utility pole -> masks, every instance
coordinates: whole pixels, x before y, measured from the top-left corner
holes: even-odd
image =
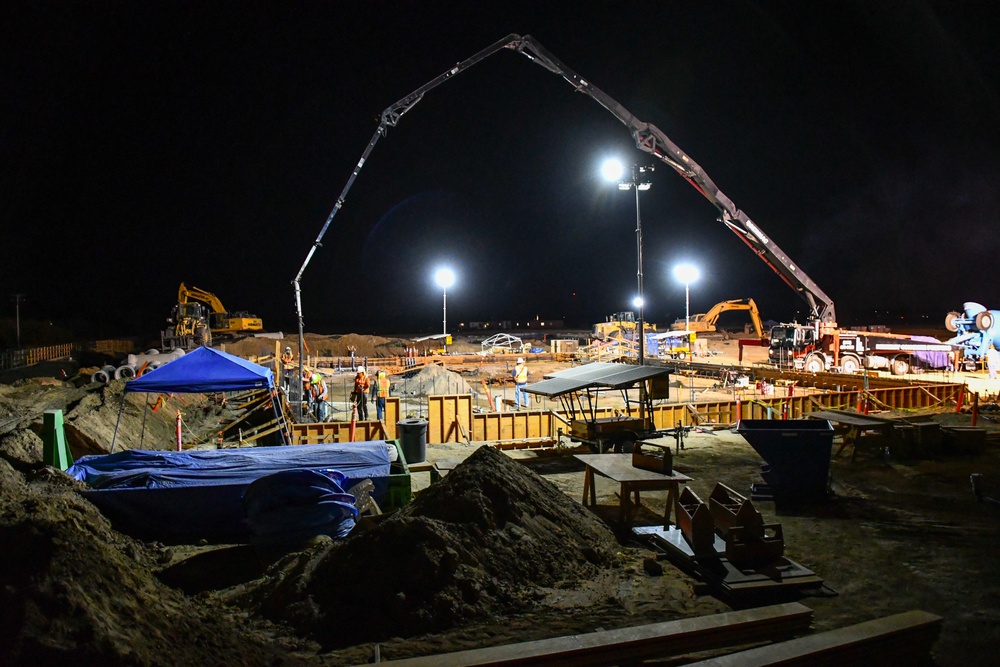
[[[20,303],[25,300],[25,294],[14,294],[10,299],[15,302],[16,312],[16,341],[17,349],[21,349],[20,328],[20,319],[19,315]]]

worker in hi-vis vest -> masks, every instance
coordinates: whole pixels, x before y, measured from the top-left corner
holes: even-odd
[[[518,358],[517,363],[512,373],[515,385],[515,409],[519,409],[523,406],[526,410],[529,406],[529,402],[527,398],[527,394],[523,391],[528,379],[528,371],[523,358]]]
[[[386,402],[389,395],[390,383],[385,371],[379,370],[377,377],[376,385],[377,393],[376,402],[377,420],[384,421]]]
[[[328,402],[327,404],[327,386],[322,376],[317,372],[312,375],[310,379],[310,392],[315,416],[319,422],[326,422]]]

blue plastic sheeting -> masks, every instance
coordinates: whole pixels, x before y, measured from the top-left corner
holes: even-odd
[[[265,475],[289,469],[337,469],[353,480],[389,476],[390,462],[388,448],[394,445],[381,441],[345,444],[265,447],[181,452],[134,450],[105,455],[83,457],[67,470],[68,474],[96,489],[119,488],[150,488],[239,484],[248,484]]]
[[[336,539],[345,537],[355,525],[358,512],[354,505],[355,497],[345,492],[342,487],[347,483],[346,477],[337,471],[287,470],[262,477],[249,485],[243,497],[245,512],[252,534],[251,542],[256,546],[264,548],[277,548],[294,546],[312,537],[323,534]]]
[[[177,359],[126,383],[125,392],[136,392],[197,393],[220,392],[270,388],[274,386],[272,370],[243,359],[209,347],[202,347]]]
[[[952,364],[952,359],[949,351],[937,350],[918,350],[913,353],[914,357],[930,368],[950,368]],[[941,341],[933,337],[925,336],[912,336],[913,340],[920,342],[933,343],[940,345]]]
[[[395,445],[381,441],[359,443],[183,452],[128,451],[109,455],[83,457],[66,472],[93,488],[81,494],[95,504],[117,529],[141,539],[173,543],[191,543],[204,539],[211,543],[246,543],[252,534],[243,510],[243,497],[249,485],[262,477],[286,470],[336,470],[343,474],[347,488],[364,479],[371,479],[375,487],[373,495],[379,503],[384,500],[389,484],[390,467],[389,448]]]

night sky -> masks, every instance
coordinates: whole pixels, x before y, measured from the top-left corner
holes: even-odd
[[[840,323],[940,323],[966,300],[999,309],[1000,224],[1000,13],[988,2],[675,2],[655,2],[495,3],[465,2],[8,2],[0,4],[0,215],[3,223],[2,317],[13,317],[12,294],[25,294],[20,316],[48,320],[91,319],[125,336],[161,328],[182,281],[216,293],[229,309],[255,311],[270,330],[296,328],[292,281],[388,106],[508,33],[531,35],[563,63],[671,138],[835,300]],[[719,300],[753,297],[765,319],[804,318],[806,304],[719,221],[715,207],[669,167],[637,149],[626,127],[589,97],[516,52],[503,51],[431,91],[379,141],[302,278],[306,330],[323,333],[404,333],[440,330],[442,297],[432,272],[446,263],[459,275],[447,301],[449,323],[488,319],[561,318],[582,326],[629,307],[636,290],[635,198],[599,178],[602,159],[615,154],[628,164],[656,164],[651,189],[641,194],[647,320],[664,323],[684,315],[684,287],[671,277],[674,265],[686,259],[700,266],[703,277],[691,287],[691,312],[702,312]]]

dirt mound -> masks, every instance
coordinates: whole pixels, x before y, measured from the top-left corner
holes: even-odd
[[[0,663],[9,665],[100,664],[272,664],[295,643],[273,635],[270,626],[250,625],[230,611],[190,599],[160,583],[152,574],[155,554],[140,543],[114,532],[95,507],[75,494],[72,480],[58,471],[43,469],[42,476],[63,478],[57,483],[36,480],[29,484],[4,461],[0,461],[0,543],[8,546],[0,550]]]
[[[605,525],[547,481],[493,448],[481,447],[440,482],[425,490],[414,502],[368,531],[304,557],[309,564],[284,565],[270,572],[268,577],[228,596],[295,627],[330,648],[439,631],[526,608],[537,598],[539,588],[558,584],[568,587],[592,577],[612,562],[619,544]]]
[[[448,370],[441,366],[433,365],[423,368],[419,371],[398,384],[400,391],[416,395],[436,395],[469,394],[475,392],[471,385],[459,374]]]

